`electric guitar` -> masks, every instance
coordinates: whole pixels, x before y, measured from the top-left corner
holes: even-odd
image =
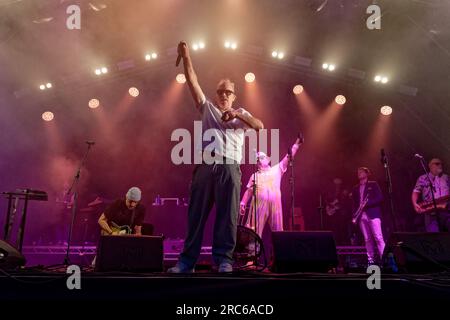
[[[446,210],[450,201],[450,195],[448,195],[435,199],[436,205],[437,211]],[[425,214],[432,213],[434,210],[434,206],[433,201],[425,201],[427,202],[423,202],[419,203],[421,210],[418,214]]]
[[[112,221],[110,227],[113,232],[113,234],[123,235],[132,234],[132,230],[131,230],[130,226],[126,225],[120,226],[113,222]],[[101,235],[110,235],[105,230],[101,230]]]
[[[354,213],[352,217],[352,222],[353,224],[357,224],[357,223],[360,218],[362,213],[363,213],[363,210],[366,205],[368,201],[368,194],[366,197],[360,205],[359,207]]]
[[[327,200],[326,209],[325,207],[327,216],[332,216],[341,209],[341,205],[339,200],[339,196],[341,192],[341,188],[342,180],[338,178],[336,178],[332,181],[335,185],[335,197],[333,201],[329,202]]]

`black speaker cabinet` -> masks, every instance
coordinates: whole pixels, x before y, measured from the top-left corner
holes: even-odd
[[[95,266],[95,271],[127,271],[150,272],[159,272],[163,270],[163,236],[147,236],[125,235],[119,236],[101,236],[99,242]]]
[[[299,272],[326,272],[332,268],[337,266],[338,261],[335,242],[331,231],[312,231],[306,232],[285,231],[281,232],[272,232],[273,254],[273,270],[280,273]]]
[[[21,266],[25,265],[26,261],[25,257],[17,250],[9,244],[7,242],[0,240],[0,268],[5,270],[14,269]]]
[[[397,266],[401,271],[410,272],[422,272],[443,271],[444,267],[438,264],[450,267],[450,233],[428,233],[406,232],[397,232],[392,234],[386,247],[385,254],[393,253]]]

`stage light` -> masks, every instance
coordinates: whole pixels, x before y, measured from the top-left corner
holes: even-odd
[[[176,81],[181,84],[185,83],[186,82],[186,78],[184,74],[181,73],[176,76]]]
[[[250,83],[253,82],[254,82],[255,78],[255,74],[250,72],[246,74],[245,77],[245,81]]]
[[[296,95],[298,95],[303,92],[304,89],[302,85],[296,85],[295,87],[294,85],[293,92]]]
[[[95,73],[96,75],[100,75],[101,73],[101,69],[95,69]]]
[[[89,108],[94,109],[98,107],[99,107],[100,103],[99,100],[94,98],[95,99],[91,99],[88,104],[89,106]]]
[[[46,86],[46,88],[52,88],[52,84],[51,83],[47,83]]]
[[[151,58],[154,59],[156,59],[158,55],[156,55],[158,54],[154,52],[151,54]]]
[[[42,83],[39,87],[40,90],[45,90],[46,88],[47,87],[43,84]]]
[[[327,70],[331,72],[335,70],[336,67],[335,64],[331,64],[331,63],[326,62],[322,64],[322,68],[325,70]]]
[[[341,95],[338,95],[337,97],[336,95],[335,102],[340,105],[344,105],[346,103],[346,99],[345,96]]]
[[[382,82],[380,83],[385,84],[389,81],[388,77],[387,77],[383,75],[376,75],[374,79],[375,82]]]
[[[133,97],[137,97],[139,95],[139,91],[136,87],[132,87],[128,89],[130,90],[128,91],[131,96]]]
[[[45,121],[52,121],[54,118],[54,114],[52,112],[48,111],[44,112],[42,115],[42,119]]]
[[[284,53],[279,51],[272,51],[272,56],[273,58],[277,58],[281,60],[282,59],[284,58]]]
[[[236,50],[237,46],[237,43],[236,42],[228,41],[228,40],[224,42],[224,47],[228,49]]]
[[[101,70],[102,73],[105,74],[109,71],[108,70],[106,67],[102,67]]]
[[[148,61],[152,60],[151,59],[151,55],[150,54],[146,54],[145,56],[145,60]]]
[[[205,43],[203,42],[199,42],[198,46],[199,46],[200,49],[204,49],[205,47]]]
[[[384,106],[380,108],[380,112],[381,114],[386,116],[391,115],[393,111],[392,107],[388,106]]]
[[[192,47],[193,50],[196,51],[200,48],[199,47],[198,44],[194,43]]]

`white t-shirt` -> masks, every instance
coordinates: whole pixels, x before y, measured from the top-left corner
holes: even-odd
[[[196,149],[199,151],[209,150],[210,151],[214,150],[216,155],[228,158],[240,163],[242,159],[242,149],[244,142],[244,130],[250,127],[244,122],[237,118],[227,122],[221,120],[222,114],[223,114],[209,99],[205,98],[204,102],[199,106],[199,110],[202,116],[202,124],[203,138],[201,144],[196,140]],[[250,115],[244,108],[237,109],[245,114]]]

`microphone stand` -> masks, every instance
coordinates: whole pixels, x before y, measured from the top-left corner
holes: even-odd
[[[253,213],[249,211],[249,215],[252,214],[254,215],[255,232],[257,235],[258,227],[258,222],[257,217],[258,219],[257,212],[257,172],[258,168],[257,164],[254,164],[253,183],[252,189],[253,197]],[[258,248],[257,247],[258,243],[255,242],[254,249],[254,266],[258,266],[257,252]],[[261,235],[261,241],[262,239],[262,233]]]
[[[288,165],[290,168],[290,177],[291,195],[291,231],[294,231],[294,205],[295,207],[294,198],[295,198],[294,195],[294,170],[292,152],[291,147],[289,147],[288,150]]]
[[[70,224],[68,238],[66,251],[66,255],[64,259],[64,265],[71,265],[69,256],[72,237],[73,230],[75,219],[77,207],[78,193],[78,183],[80,179],[81,169],[85,163],[87,159],[88,154],[91,148],[94,143],[90,142],[86,142],[87,144],[87,149],[74,177],[71,185],[69,189],[66,194],[67,197],[73,194],[73,202],[71,216],[71,222]]]
[[[323,224],[323,211],[324,207],[323,205],[322,194],[320,194],[319,197],[319,207],[317,208],[319,212],[320,218],[320,230],[322,230],[324,229]]]
[[[384,149],[382,149],[382,159],[381,159],[383,166],[385,170],[386,182],[388,189],[388,194],[390,206],[390,210],[391,218],[393,225],[393,232],[397,232],[397,227],[396,223],[394,206],[393,195],[393,188],[390,170],[390,168],[386,154],[384,153]]]
[[[420,157],[420,162],[423,169],[425,173],[428,183],[431,193],[434,212],[434,213],[436,216],[439,229],[441,229],[439,223],[439,213],[437,208],[436,199],[434,194],[435,190],[435,188],[429,176],[429,173],[426,167],[426,165],[423,157]]]

